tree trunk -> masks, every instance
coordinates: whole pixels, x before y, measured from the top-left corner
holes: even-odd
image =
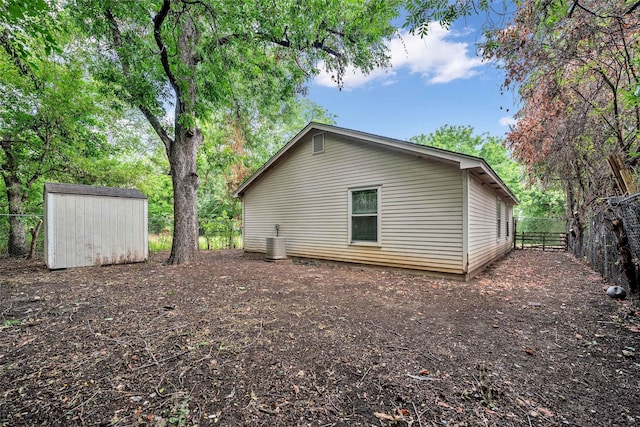
[[[631,293],[636,294],[638,291],[638,281],[639,277],[638,267],[635,263],[631,251],[628,237],[625,229],[623,220],[620,218],[614,218],[612,221],[613,230],[618,241],[618,247],[617,247],[621,263],[621,269],[628,282]]]
[[[584,236],[585,227],[582,219],[578,212],[574,213],[571,225],[570,233],[572,237],[572,241],[571,250],[574,256],[581,258],[587,255],[586,254],[584,248]]]
[[[37,224],[36,227],[32,227],[30,228],[31,240],[29,251],[29,253],[27,257],[29,260],[34,258],[36,249],[37,241],[41,227],[43,223],[43,219],[40,219]]]
[[[27,255],[28,251],[25,227],[23,222],[24,206],[21,190],[21,186],[19,181],[16,177],[9,175],[3,175],[7,194],[9,218],[9,228],[8,255],[12,257],[18,257]]]
[[[190,262],[198,250],[198,230],[197,191],[200,184],[200,180],[196,170],[197,149],[204,138],[198,129],[185,129],[178,125],[176,131],[176,140],[170,145],[169,158],[174,194],[174,224],[172,248],[167,264],[181,264]]]

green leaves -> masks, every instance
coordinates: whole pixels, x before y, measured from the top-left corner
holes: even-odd
[[[416,137],[410,138],[410,141],[421,144],[452,151],[476,156],[480,156],[480,151],[484,144],[490,140],[489,135],[475,135],[472,126],[457,126],[445,125],[434,132],[428,135],[423,134]]]
[[[57,12],[45,0],[22,0],[18,2],[7,0],[0,0],[0,34],[10,42],[16,55],[23,61],[32,66],[36,66],[36,60],[42,51],[47,56],[54,52],[60,52],[60,42],[57,38],[59,32],[55,29],[60,25],[55,22]],[[39,46],[34,46],[32,40],[39,40]]]
[[[461,18],[483,11],[489,11],[489,0],[461,0],[457,1],[441,0],[406,0],[405,7],[408,12],[404,25],[405,28],[409,28],[412,34],[416,32],[422,37],[427,36],[430,22],[437,22],[441,25],[446,28],[450,27],[453,22]]]
[[[0,3],[0,8],[3,12],[5,22],[15,23],[37,15],[44,12],[48,9],[48,4],[43,0],[22,0],[18,2],[7,0],[2,0]]]
[[[112,55],[104,55],[97,64],[101,74],[124,89],[133,105],[140,104],[162,116],[157,108],[173,97],[165,92],[172,81],[179,86],[177,103],[182,105],[184,115],[200,119],[215,110],[234,109],[249,104],[277,102],[294,96],[308,79],[315,74],[320,63],[333,72],[339,84],[348,64],[366,71],[388,63],[385,41],[396,31],[389,22],[399,14],[400,1],[374,1],[334,0],[305,2],[252,0],[242,1],[208,1],[173,4],[161,26],[159,34],[167,54],[167,66],[162,66],[160,49],[154,36],[152,19],[159,10],[157,2],[119,2],[111,4],[108,10],[114,20],[106,19],[103,2],[88,0],[75,0],[75,4],[85,29],[117,54],[117,63]],[[194,49],[194,56],[184,57],[186,46]],[[193,38],[184,39],[187,22]],[[190,119],[182,124],[189,127],[196,124]]]
[[[126,180],[118,171],[113,156],[118,151],[108,140],[107,122],[111,125],[117,124],[121,110],[115,110],[110,107],[118,104],[101,85],[89,77],[80,45],[68,25],[65,14],[58,10],[55,15],[58,27],[67,31],[58,30],[43,34],[35,30],[33,23],[44,26],[52,25],[52,12],[46,2],[25,2],[25,9],[15,16],[3,17],[19,30],[10,35],[0,32],[0,106],[0,137],[4,142],[0,150],[0,176],[6,180],[19,183],[19,198],[29,206],[41,205],[41,186],[44,180],[64,180],[87,183],[122,182]],[[57,44],[55,53],[47,54],[48,37],[55,37],[56,44],[64,42],[64,50]],[[6,208],[6,193],[0,205],[1,211]],[[43,10],[44,15],[37,17],[30,15]]]

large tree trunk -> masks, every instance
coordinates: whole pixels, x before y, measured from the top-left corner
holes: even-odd
[[[27,255],[28,251],[25,227],[23,222],[24,206],[20,183],[16,177],[9,175],[3,175],[7,194],[9,218],[9,228],[8,255],[12,257],[18,257]]]
[[[169,159],[174,192],[174,224],[172,248],[170,257],[167,262],[171,264],[189,263],[198,250],[198,229],[197,192],[200,182],[196,169],[197,148],[204,138],[198,129],[184,129],[177,125],[176,134],[176,139],[171,145],[169,152]]]
[[[162,34],[162,26],[171,9],[171,0],[164,0],[162,7],[154,19],[154,37],[160,51],[160,60],[166,75],[175,93],[175,136],[172,141],[163,130],[157,128],[167,150],[171,171],[174,194],[174,229],[171,255],[167,262],[171,264],[189,263],[199,249],[198,237],[197,189],[201,183],[196,169],[197,149],[203,140],[203,135],[195,125],[196,121],[195,107],[197,103],[197,69],[198,57],[197,46],[201,35],[190,13],[181,14],[178,20],[178,33],[176,54],[181,67],[185,67],[190,71],[183,74],[182,78],[177,78],[171,66],[168,50],[165,45]]]

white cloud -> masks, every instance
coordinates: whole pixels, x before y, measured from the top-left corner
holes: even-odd
[[[499,119],[499,125],[507,127],[515,125],[517,123],[517,119],[511,116],[506,116]]]
[[[417,35],[411,35],[407,31],[403,31],[388,43],[390,58],[392,67],[388,69],[376,69],[366,75],[351,67],[347,69],[344,78],[344,88],[348,90],[361,86],[373,81],[381,81],[385,84],[393,81],[399,70],[406,69],[413,74],[420,74],[428,84],[446,83],[458,79],[466,79],[478,74],[477,68],[483,65],[482,59],[474,55],[473,49],[467,42],[458,42],[453,40],[458,34],[445,29],[436,23],[431,23],[427,37],[421,38]],[[336,85],[329,74],[320,65],[321,71],[315,80],[316,84],[331,87]]]
[[[364,85],[369,82],[375,80],[387,80],[387,78],[395,75],[392,69],[387,70],[378,68],[366,75],[361,71],[352,67],[347,67],[343,79],[345,91]],[[319,75],[314,79],[315,83],[322,86],[331,87],[336,86],[336,83],[331,74],[322,69]]]

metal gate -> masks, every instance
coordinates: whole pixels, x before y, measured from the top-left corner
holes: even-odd
[[[530,218],[522,217],[514,219],[514,249],[534,249],[546,251],[566,251],[568,247],[568,241],[567,224],[566,220],[557,218]]]

